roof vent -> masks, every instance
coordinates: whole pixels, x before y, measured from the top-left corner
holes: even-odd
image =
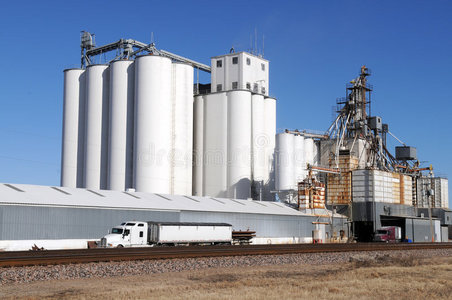
[[[183,196],[188,199],[199,203],[200,201],[191,197],[187,196]]]
[[[169,198],[159,194],[154,194],[164,199],[169,201],[173,201],[173,200]]]
[[[71,194],[63,190],[56,187],[50,187],[53,189],[66,195],[71,195]]]
[[[88,189],[86,190],[96,195],[101,197],[105,197],[105,196],[92,190]]]
[[[3,184],[6,186],[18,192],[26,192],[10,184]]]
[[[130,193],[129,194],[129,189],[126,190],[128,191],[122,192],[127,195],[128,195],[137,199],[142,199],[138,196],[134,195]]]

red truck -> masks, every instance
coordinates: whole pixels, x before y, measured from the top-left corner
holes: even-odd
[[[381,227],[381,228],[376,230],[376,232],[374,236],[374,241],[377,242],[384,242],[391,243],[400,242],[402,241],[401,228],[396,226],[389,226],[385,227]]]

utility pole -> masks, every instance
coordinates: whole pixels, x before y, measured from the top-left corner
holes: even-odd
[[[435,242],[433,225],[432,218],[432,214],[431,199],[433,199],[432,196],[434,196],[433,181],[433,170],[431,169],[429,173],[430,181],[429,187],[427,191],[426,190],[427,196],[428,207],[429,213],[430,229],[431,237],[431,241],[432,243]]]

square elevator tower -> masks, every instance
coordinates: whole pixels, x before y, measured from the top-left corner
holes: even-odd
[[[268,96],[269,92],[269,61],[263,58],[246,52],[239,52],[213,57],[211,59],[211,90],[213,93],[218,92],[234,90],[248,90],[254,93]]]

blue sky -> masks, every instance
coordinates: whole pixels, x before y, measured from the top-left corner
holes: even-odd
[[[277,129],[294,128],[325,130],[329,127],[336,98],[344,96],[346,83],[357,76],[361,65],[366,64],[373,72],[370,81],[374,86],[372,113],[380,115],[393,133],[407,144],[417,147],[418,156],[424,165],[433,164],[437,175],[450,176],[452,168],[451,100],[452,64],[452,1],[446,1],[240,1],[10,1],[3,3],[0,13],[1,62],[0,83],[0,182],[58,185],[60,173],[63,69],[78,66],[80,59],[79,34],[82,29],[93,32],[99,45],[127,37],[149,43],[153,31],[157,47],[209,64],[210,57],[227,53],[232,45],[238,50],[249,50],[251,37],[257,29],[259,39],[258,46],[262,49],[262,35],[265,35],[265,58],[270,59],[270,93],[277,98]],[[398,143],[391,140],[391,148]]]

